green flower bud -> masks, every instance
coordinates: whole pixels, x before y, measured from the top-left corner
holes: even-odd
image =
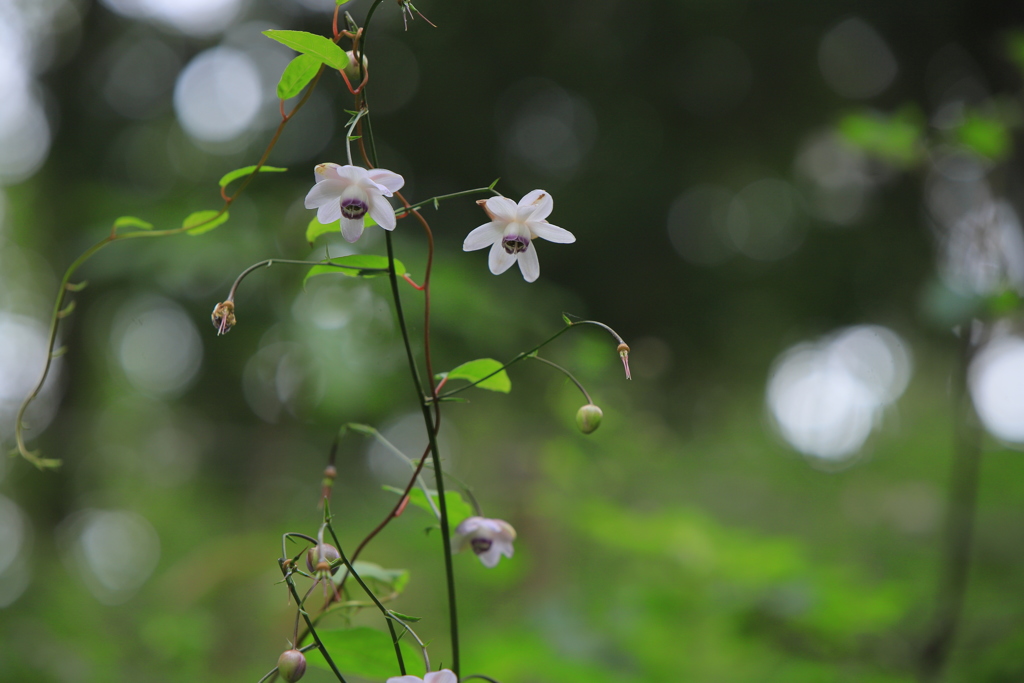
[[[306,669],[306,660],[302,652],[296,649],[291,649],[282,653],[278,661],[278,671],[282,679],[288,683],[294,683],[302,678]]]
[[[576,422],[580,431],[585,434],[589,434],[595,431],[600,425],[603,415],[602,410],[597,406],[593,404],[588,404],[581,407],[576,414]]]

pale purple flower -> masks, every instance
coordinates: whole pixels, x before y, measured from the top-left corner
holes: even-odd
[[[534,282],[539,276],[539,262],[533,241],[538,238],[558,243],[571,243],[575,241],[574,235],[565,229],[552,225],[545,220],[553,208],[553,201],[549,193],[542,190],[534,190],[523,197],[517,204],[510,199],[503,197],[490,197],[483,206],[492,220],[470,232],[465,239],[463,246],[464,251],[478,250],[490,246],[489,265],[491,273],[501,274],[517,261],[526,282]]]
[[[501,555],[511,558],[514,552],[513,543],[516,537],[516,533],[513,527],[503,520],[475,516],[466,519],[459,524],[455,531],[458,537],[456,541],[456,550],[461,550],[467,546],[471,547],[484,566],[491,568],[497,565]]]
[[[384,169],[365,169],[357,166],[322,163],[315,167],[316,183],[306,196],[304,204],[307,209],[317,208],[317,220],[323,224],[329,224],[340,219],[342,236],[349,242],[356,242],[363,232],[364,216],[368,213],[375,222],[386,230],[393,230],[397,224],[393,208],[384,197],[389,197],[404,185],[404,177]]]
[[[408,675],[388,678],[387,683],[458,683],[458,679],[452,671],[448,669],[443,669],[439,671],[427,673],[423,679],[416,676]]]

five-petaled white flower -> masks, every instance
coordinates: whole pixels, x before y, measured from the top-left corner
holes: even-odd
[[[458,683],[458,679],[452,671],[448,669],[443,669],[439,671],[427,673],[423,679],[412,675],[407,675],[388,678],[387,683]]]
[[[363,218],[368,213],[378,225],[387,230],[394,230],[396,223],[394,210],[384,197],[389,197],[404,185],[403,176],[384,169],[367,170],[357,166],[323,163],[315,166],[315,177],[316,183],[306,196],[304,204],[307,209],[317,208],[317,218],[321,224],[328,224],[340,219],[342,236],[349,242],[357,242],[363,231]]]
[[[492,273],[501,274],[517,260],[523,276],[527,282],[534,282],[539,276],[539,263],[533,240],[539,238],[558,243],[571,243],[575,241],[574,235],[565,229],[549,224],[545,219],[552,211],[553,201],[549,193],[542,190],[534,190],[523,197],[518,204],[505,197],[490,197],[484,204],[485,210],[492,219],[489,223],[479,226],[468,234],[463,245],[464,251],[472,251],[491,246],[489,254],[489,266]]]
[[[513,527],[503,520],[475,516],[466,519],[459,524],[455,530],[458,536],[456,549],[460,550],[469,545],[485,567],[491,568],[497,565],[501,555],[511,558],[514,552],[513,543],[516,537],[516,533]]]

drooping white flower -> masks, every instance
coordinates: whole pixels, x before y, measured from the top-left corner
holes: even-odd
[[[400,175],[384,169],[367,170],[357,166],[322,163],[315,167],[315,185],[306,195],[304,204],[307,209],[317,208],[317,220],[324,225],[340,219],[342,236],[349,242],[357,242],[363,231],[363,218],[368,213],[378,225],[387,230],[394,230],[396,223],[394,210],[384,197],[389,197],[404,185],[404,179]]]
[[[452,671],[448,669],[441,669],[443,670],[427,673],[423,679],[416,676],[408,675],[388,678],[387,683],[458,683],[458,679]]]
[[[458,537],[456,543],[456,551],[461,550],[469,545],[485,567],[491,568],[497,565],[501,555],[511,558],[514,552],[513,543],[516,537],[516,533],[513,527],[503,520],[475,516],[466,519],[459,524],[455,530]]]
[[[503,197],[490,197],[483,206],[492,220],[470,232],[463,243],[464,251],[478,250],[490,246],[489,265],[491,273],[501,274],[517,261],[526,282],[534,282],[539,276],[539,263],[533,239],[539,238],[558,243],[575,243],[575,236],[565,229],[552,225],[545,220],[553,208],[553,201],[549,193],[542,190],[534,190],[523,197],[517,204],[510,199]]]

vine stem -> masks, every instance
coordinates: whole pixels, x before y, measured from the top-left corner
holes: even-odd
[[[567,378],[571,380],[582,393],[589,404],[593,404],[592,398],[580,382],[565,368],[546,359],[545,359],[535,355],[529,356],[534,360],[541,362],[550,366],[565,374]]]
[[[225,195],[222,187],[221,193],[224,203],[219,211],[200,223],[167,230],[139,230],[118,234],[115,225],[107,236],[87,249],[66,269],[61,281],[51,317],[44,367],[39,380],[21,404],[15,419],[16,450],[24,458],[39,469],[54,469],[60,466],[61,460],[41,458],[37,453],[28,450],[24,435],[24,417],[30,404],[37,398],[43,387],[51,369],[59,323],[63,316],[63,304],[67,291],[73,291],[69,281],[79,267],[108,245],[121,240],[140,238],[153,238],[180,234],[217,220],[244,191],[265,164],[271,152],[276,145],[286,125],[309,100],[323,72],[323,64],[309,85],[305,94],[287,114],[282,111],[282,118],[266,148],[252,171],[239,185],[231,195]]]

